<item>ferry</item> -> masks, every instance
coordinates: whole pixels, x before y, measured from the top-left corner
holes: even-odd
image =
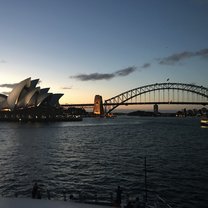
[[[201,116],[200,122],[202,127],[208,127],[208,117],[207,116],[203,116],[202,118]]]
[[[105,118],[115,118],[117,116],[113,115],[115,114],[109,113],[105,115]]]

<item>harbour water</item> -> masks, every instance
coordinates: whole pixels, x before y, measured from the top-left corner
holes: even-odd
[[[147,181],[148,197],[151,201],[156,193],[162,196],[168,203],[174,207],[188,207],[190,208],[207,207],[208,199],[208,129],[200,128],[200,123],[198,118],[156,118],[132,117],[122,116],[114,119],[86,118],[81,122],[34,123],[0,122],[0,195],[7,197],[12,197],[16,194],[20,197],[31,197],[31,189],[35,180],[41,186],[43,199],[46,195],[46,189],[50,190],[53,199],[63,199],[63,190],[67,194],[84,195],[88,198],[93,198],[96,194],[98,199],[108,201],[118,185],[122,186],[124,198],[128,193],[130,197],[134,197],[138,195],[141,199],[144,194],[144,159],[146,156],[147,162]]]

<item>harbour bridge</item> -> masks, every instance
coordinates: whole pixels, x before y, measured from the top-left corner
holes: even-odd
[[[93,107],[96,105],[100,105],[101,109],[103,106],[105,109],[105,114],[111,113],[116,107],[123,105],[150,105],[150,104],[154,106],[154,110],[157,110],[159,104],[173,104],[180,105],[178,104],[187,105],[204,105],[202,106],[208,105],[208,88],[200,86],[194,84],[176,83],[172,83],[168,82],[166,83],[157,83],[139,87],[124,92],[120,94],[106,100],[105,100],[103,104],[101,99],[99,103],[81,104],[61,105],[67,107]]]

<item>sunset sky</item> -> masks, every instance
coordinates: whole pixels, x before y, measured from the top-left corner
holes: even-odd
[[[130,89],[149,84],[164,82],[169,78],[171,82],[194,83],[198,85],[208,87],[208,0],[78,0],[0,0],[0,93],[6,93],[11,91],[10,85],[18,82],[29,77],[33,79],[40,78],[40,87],[50,87],[50,91],[54,93],[65,93],[59,102],[63,103],[92,103],[96,94],[102,95],[104,100]]]

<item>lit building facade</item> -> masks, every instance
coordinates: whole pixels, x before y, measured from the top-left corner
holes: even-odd
[[[15,118],[13,119],[25,118],[30,119],[28,118],[33,118],[52,117],[57,115],[57,110],[61,110],[60,109],[59,99],[64,95],[60,93],[53,94],[55,93],[49,93],[49,88],[45,88],[41,89],[41,88],[36,86],[38,85],[39,79],[31,80],[31,78],[28,78],[24,80],[15,85],[15,86],[9,94],[8,96],[3,94],[0,94],[0,118],[6,118],[10,119]]]

